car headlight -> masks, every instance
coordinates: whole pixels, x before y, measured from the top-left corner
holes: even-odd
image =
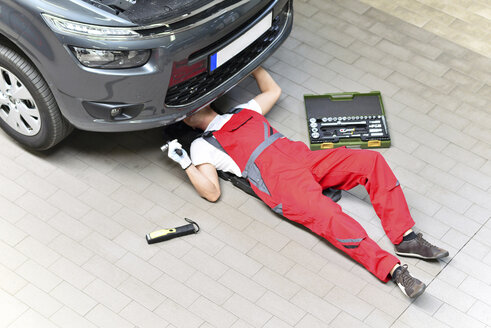
[[[150,56],[151,52],[150,50],[105,50],[93,49],[70,46],[72,52],[82,65],[93,68],[115,69],[120,68],[128,68],[142,66],[147,62]]]
[[[56,17],[42,12],[43,17],[52,30],[60,33],[81,35],[89,38],[111,40],[121,40],[139,38],[142,36],[131,28],[102,26],[87,24]]]

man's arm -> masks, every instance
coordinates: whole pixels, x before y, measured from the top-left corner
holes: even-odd
[[[262,92],[253,99],[260,105],[263,115],[266,115],[272,108],[281,95],[281,89],[277,83],[273,79],[269,73],[262,67],[257,67],[252,73],[261,91]]]
[[[194,187],[198,191],[199,195],[212,202],[217,201],[220,196],[220,188],[216,168],[211,164],[207,163],[196,166],[192,164],[192,162],[189,156],[180,143],[176,139],[168,142],[168,154],[169,158],[178,163],[185,171]]]
[[[196,189],[200,196],[212,202],[216,202],[221,194],[218,175],[215,167],[211,164],[206,163],[196,166],[191,164],[185,171],[194,187]]]

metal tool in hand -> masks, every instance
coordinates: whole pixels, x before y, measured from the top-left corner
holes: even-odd
[[[164,153],[165,152],[168,150],[169,146],[169,142],[172,142],[170,141],[168,142],[161,147],[161,149]],[[183,152],[182,149],[176,149],[175,152],[180,156],[182,156]]]

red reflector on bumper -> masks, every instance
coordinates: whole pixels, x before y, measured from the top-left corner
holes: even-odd
[[[195,76],[206,71],[207,69],[207,63],[206,59],[198,62],[191,65],[188,65],[187,61],[174,62],[170,80],[169,84],[169,88],[175,85],[190,79]]]

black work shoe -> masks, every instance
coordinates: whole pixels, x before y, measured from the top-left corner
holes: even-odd
[[[416,238],[410,240],[404,241],[397,245],[395,245],[395,254],[402,256],[413,257],[428,260],[434,260],[449,256],[449,252],[445,250],[431,244],[423,238],[423,234],[418,233]]]
[[[406,263],[395,270],[393,279],[405,295],[411,298],[415,298],[421,295],[425,291],[426,285],[419,280],[411,276],[409,272]]]

